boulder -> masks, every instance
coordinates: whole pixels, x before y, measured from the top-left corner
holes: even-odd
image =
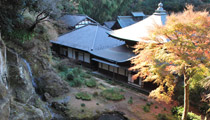
[[[68,83],[66,81],[62,80],[61,79],[54,71],[47,71],[40,77],[39,81],[37,81],[38,88],[39,94],[40,92],[43,96],[45,94],[43,93],[48,93],[49,95],[53,97],[57,97],[64,94],[69,92],[70,89]]]

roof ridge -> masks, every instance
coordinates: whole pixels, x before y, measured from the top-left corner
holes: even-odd
[[[92,52],[95,44],[95,43],[98,31],[99,26],[97,25],[96,31],[95,34],[93,41],[92,48],[91,46],[91,50]]]

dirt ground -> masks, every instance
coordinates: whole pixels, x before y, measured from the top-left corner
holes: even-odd
[[[118,111],[124,113],[124,116],[128,118],[130,120],[156,120],[156,116],[160,113],[165,113],[170,115],[171,107],[173,106],[163,103],[157,102],[154,100],[147,98],[149,97],[143,94],[118,85],[112,85],[107,83],[103,80],[99,78],[95,77],[93,77],[97,80],[97,84],[104,84],[102,85],[107,87],[105,88],[111,88],[116,87],[123,90],[124,91],[120,93],[125,96],[125,99],[117,102],[111,101],[109,101],[99,96],[97,97],[93,97],[91,101],[87,101],[79,100],[75,98],[75,94],[79,92],[86,92],[92,94],[97,91],[99,93],[101,92],[103,88],[90,88],[83,86],[80,88],[74,88],[72,87],[70,91],[72,91],[66,96],[70,96],[71,98],[67,106],[71,109],[69,113],[72,117],[82,118],[91,117],[96,115],[99,113],[114,111]],[[144,112],[143,107],[148,103],[152,103],[150,107],[150,111],[148,112]],[[133,99],[133,104],[127,104],[131,96]],[[85,105],[85,107],[80,106],[83,102]]]

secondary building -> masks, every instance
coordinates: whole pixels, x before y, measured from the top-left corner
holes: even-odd
[[[68,27],[71,31],[72,30],[76,28],[79,28],[89,24],[95,24],[99,22],[97,22],[91,18],[86,15],[74,14],[76,15],[65,15],[59,18],[59,21],[63,22],[66,26],[67,24],[67,29]]]
[[[117,19],[115,23],[115,24],[110,28],[114,30],[117,29],[123,28],[131,25],[144,19],[145,17],[146,19],[146,17],[143,12],[131,12],[131,16],[118,16]]]

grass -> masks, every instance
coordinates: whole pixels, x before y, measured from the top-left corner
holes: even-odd
[[[79,99],[87,101],[91,101],[92,97],[91,95],[86,92],[80,92],[75,95],[76,99]]]
[[[106,89],[101,92],[101,96],[107,99],[107,100],[118,101],[125,99],[124,95],[123,95],[117,90],[113,88],[108,88],[110,89]]]

